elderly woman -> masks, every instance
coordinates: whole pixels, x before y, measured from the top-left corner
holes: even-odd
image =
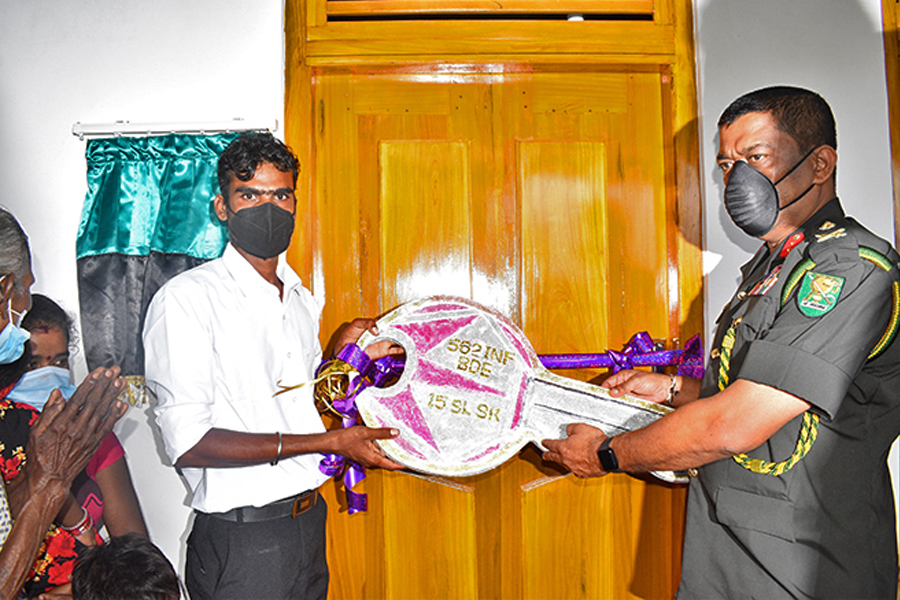
[[[42,413],[28,420],[28,460],[21,452],[16,476],[10,479],[5,487],[0,483],[0,538],[4,538],[0,552],[0,598],[14,598],[21,588],[53,521],[68,498],[72,481],[83,468],[128,406],[115,400],[124,387],[124,381],[118,378],[118,368],[94,370],[66,403],[58,391],[52,393]],[[15,218],[0,208],[0,368],[21,359],[28,336],[19,327],[22,315],[31,305],[30,287],[34,280],[27,238]],[[6,382],[0,396],[8,392],[11,382]]]

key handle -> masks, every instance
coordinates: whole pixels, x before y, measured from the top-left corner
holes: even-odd
[[[384,388],[368,387],[355,398],[363,422],[371,427],[396,427],[402,434],[397,438],[378,441],[387,456],[415,471],[442,476],[471,476],[490,470],[514,456],[525,444],[551,437],[565,437],[565,422],[587,422],[601,427],[609,435],[644,426],[671,410],[666,407],[630,397],[612,399],[603,388],[550,373],[543,365],[522,331],[508,317],[465,298],[438,296],[405,303],[378,319],[378,337],[366,332],[357,343],[361,347],[387,339],[406,349],[405,368],[396,383]],[[587,404],[570,413],[566,410],[574,395],[576,404]],[[598,409],[598,401],[610,403]],[[600,417],[586,415],[598,410]]]
[[[505,316],[465,299],[449,297],[432,297],[404,304],[388,313],[377,322],[379,337],[365,332],[357,344],[362,347],[385,338],[402,346],[406,353],[405,367],[398,381],[388,388],[369,387],[356,398],[357,406],[364,422],[373,427],[396,427],[402,432],[398,438],[379,441],[386,455],[416,471],[445,476],[469,476],[489,470],[503,463],[538,435],[524,426],[523,415],[526,386],[535,369],[542,369],[539,359],[521,331]]]

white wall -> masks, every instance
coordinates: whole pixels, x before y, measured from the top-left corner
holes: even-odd
[[[0,182],[0,203],[16,215],[31,238],[36,279],[34,290],[55,298],[69,310],[77,311],[75,239],[85,192],[85,143],[71,134],[73,123],[222,121],[237,118],[283,122],[283,0],[155,0],[151,2],[123,2],[112,0],[0,0]],[[182,565],[189,510],[184,505],[188,493],[171,467],[163,465],[150,429],[150,416],[133,408],[117,427],[127,451],[128,460],[152,538],[176,565]]]
[[[722,203],[722,178],[715,166],[718,144],[716,120],[728,103],[747,91],[771,85],[786,84],[810,88],[820,93],[830,104],[837,120],[838,146],[838,194],[847,213],[884,238],[893,241],[893,215],[883,38],[881,31],[881,0],[695,0],[696,27],[699,52],[702,161],[704,169],[705,250],[723,258],[706,278],[705,343],[709,348],[718,312],[730,298],[739,280],[739,268],[759,246],[731,223]],[[897,489],[898,460],[896,443],[890,462]]]
[[[156,0],[152,2],[121,2],[110,0],[0,0],[0,201],[19,218],[31,238],[35,256],[36,290],[58,299],[70,310],[78,310],[74,246],[85,186],[84,143],[70,134],[72,124],[129,120],[133,122],[206,121],[236,118],[283,119],[282,0]],[[706,319],[708,344],[713,319],[736,285],[738,269],[756,246],[730,223],[721,205],[721,180],[713,167],[716,152],[715,119],[728,102],[746,91],[771,84],[796,84],[818,90],[832,104],[839,125],[839,192],[847,210],[884,237],[893,237],[884,62],[880,25],[880,0],[696,0],[701,97],[706,249],[724,257],[708,277]],[[134,409],[119,428],[153,538],[177,565],[183,564],[183,544],[189,511],[183,506],[187,493],[171,468],[162,466],[146,413]]]

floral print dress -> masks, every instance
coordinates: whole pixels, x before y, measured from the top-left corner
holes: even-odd
[[[24,592],[30,599],[54,587],[69,583],[74,566],[80,556],[88,547],[69,533],[52,524],[39,550],[38,555],[26,582]],[[0,473],[7,484],[19,474],[27,461],[27,445],[31,426],[40,413],[29,405],[11,401],[5,398],[10,388],[0,390],[0,453]]]

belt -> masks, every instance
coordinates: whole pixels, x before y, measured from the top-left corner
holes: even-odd
[[[236,508],[226,512],[216,513],[205,513],[214,518],[232,522],[243,523],[261,522],[284,518],[290,516],[296,518],[311,509],[317,503],[318,495],[318,490],[310,490],[296,496],[277,501],[261,507],[246,506]]]

